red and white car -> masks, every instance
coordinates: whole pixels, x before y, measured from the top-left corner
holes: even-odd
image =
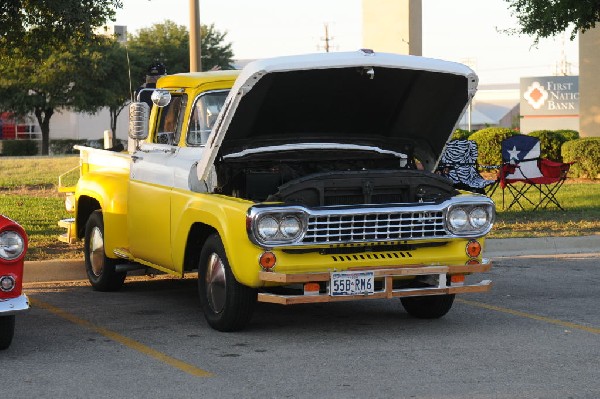
[[[28,240],[26,232],[19,224],[0,214],[0,350],[8,348],[12,341],[14,333],[15,323],[15,314],[29,309],[29,301],[26,295],[22,293],[23,272],[24,266],[24,260],[28,244]]]

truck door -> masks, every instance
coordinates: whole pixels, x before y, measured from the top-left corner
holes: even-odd
[[[184,95],[173,96],[169,105],[158,110],[156,127],[151,134],[151,142],[143,142],[139,149],[132,154],[128,203],[128,228],[130,251],[135,257],[169,269],[173,268],[171,241],[170,199],[174,183],[174,171],[171,164],[179,149],[177,145],[180,133],[186,99]]]

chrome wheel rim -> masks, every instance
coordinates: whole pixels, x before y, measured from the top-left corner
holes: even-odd
[[[102,233],[99,227],[94,227],[90,236],[89,257],[92,273],[97,277],[101,276],[104,268],[104,245]]]
[[[214,313],[221,313],[225,307],[226,293],[226,281],[225,266],[222,260],[216,253],[212,253],[208,260],[207,270],[206,272],[205,281],[208,304]]]

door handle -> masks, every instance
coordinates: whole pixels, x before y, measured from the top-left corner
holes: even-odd
[[[131,158],[133,162],[135,162],[139,160],[143,160],[143,157],[141,156],[135,155],[131,155]]]

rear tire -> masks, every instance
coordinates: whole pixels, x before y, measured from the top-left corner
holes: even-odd
[[[118,291],[122,286],[127,275],[123,272],[119,273],[115,271],[115,267],[118,261],[107,257],[105,253],[104,242],[104,228],[102,211],[96,210],[90,216],[86,224],[84,245],[85,265],[88,278],[94,290],[101,291]]]
[[[0,350],[4,350],[8,348],[12,341],[14,335],[15,323],[15,318],[14,314],[9,316],[0,316]]]
[[[452,307],[455,296],[453,293],[449,295],[438,295],[415,297],[401,297],[401,302],[404,308],[411,316],[422,319],[433,319],[440,318],[447,314]]]
[[[222,242],[218,234],[213,234],[206,241],[201,251],[198,269],[198,288],[201,306],[208,324],[217,331],[228,332],[241,330],[248,324],[252,316],[257,300],[257,290],[241,284],[235,279],[228,262]]]

